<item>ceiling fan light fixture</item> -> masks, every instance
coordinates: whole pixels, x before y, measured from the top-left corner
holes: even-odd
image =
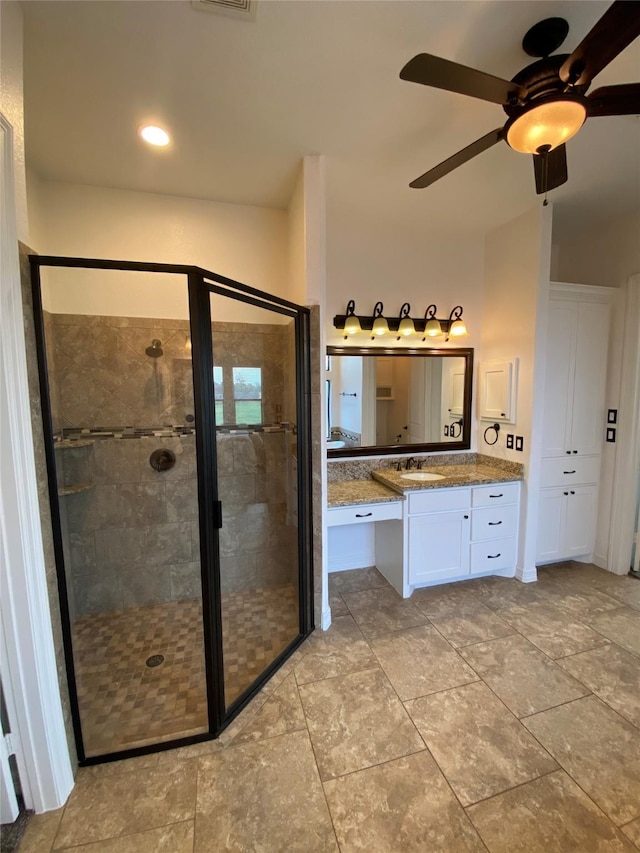
[[[506,130],[506,141],[512,149],[524,154],[537,154],[541,148],[552,150],[565,143],[579,131],[587,117],[587,110],[583,100],[573,95],[566,97],[555,97],[542,103],[532,103],[522,112],[507,123]]]

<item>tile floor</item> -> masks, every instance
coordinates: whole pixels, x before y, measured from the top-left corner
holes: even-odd
[[[208,725],[201,599],[174,602],[82,617],[75,622],[73,635],[76,675],[85,749],[89,757],[206,732]],[[297,591],[292,585],[253,589],[224,594],[222,603],[225,695],[228,704],[235,700],[297,635],[299,630]],[[146,659],[161,654],[165,659],[158,667],[147,667]]]
[[[373,568],[331,576],[332,629],[311,636],[217,741],[80,771],[66,808],[31,820],[20,853],[73,850],[77,853],[166,853],[366,851],[370,853],[461,853],[485,851],[492,853],[631,853],[640,849],[640,580],[614,576],[589,565],[570,563],[542,569],[536,585],[496,577],[422,590],[403,603]]]

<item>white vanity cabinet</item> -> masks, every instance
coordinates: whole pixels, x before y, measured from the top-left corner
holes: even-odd
[[[544,404],[543,438],[536,559],[537,563],[590,556],[594,547],[600,472],[600,457],[605,427],[605,390],[609,327],[611,290],[607,288],[551,283]]]
[[[436,582],[459,580],[469,576],[496,573],[512,575],[516,568],[520,485],[516,482],[466,488],[436,489],[408,494],[405,523],[407,543],[405,582],[402,594],[406,597],[414,588]]]

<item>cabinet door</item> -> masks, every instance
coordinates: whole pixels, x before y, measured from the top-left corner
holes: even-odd
[[[544,562],[562,559],[564,555],[563,550],[564,533],[567,497],[565,495],[566,489],[558,488],[540,490],[536,558],[537,562]]]
[[[569,449],[582,455],[600,453],[603,438],[606,372],[610,307],[606,304],[585,302],[578,305],[574,384],[572,406],[572,417]]]
[[[408,579],[411,586],[432,580],[457,577],[469,573],[469,545],[470,523],[468,511],[453,511],[415,516],[410,516],[408,520],[408,560],[409,564]]]
[[[515,361],[506,361],[504,362],[490,362],[480,366],[480,386],[479,390],[480,402],[480,417],[490,419],[515,422],[514,413],[512,411],[512,402],[514,398],[514,383],[515,379],[514,372]]]
[[[547,345],[547,354],[544,402],[543,439],[542,456],[547,457],[560,456],[571,450],[571,411],[573,404],[573,389],[575,370],[575,347],[577,323],[577,303],[552,301],[550,305]]]
[[[595,527],[598,487],[593,484],[588,486],[578,486],[570,490],[569,495],[566,499],[566,515],[564,537],[563,557],[583,556],[593,552],[595,540]]]

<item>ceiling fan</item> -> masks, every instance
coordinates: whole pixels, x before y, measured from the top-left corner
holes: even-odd
[[[490,132],[411,182],[412,188],[425,188],[503,139],[515,151],[533,155],[536,192],[542,194],[565,183],[568,177],[565,143],[578,132],[588,117],[640,114],[640,82],[602,87],[586,95],[592,79],[640,34],[640,0],[616,0],[572,53],[551,55],[564,42],[570,27],[564,18],[548,18],[534,25],[525,35],[521,46],[527,54],[538,59],[517,73],[511,82],[430,54],[418,54],[406,64],[399,75],[401,79],[466,95],[502,105],[508,117],[505,125]]]

